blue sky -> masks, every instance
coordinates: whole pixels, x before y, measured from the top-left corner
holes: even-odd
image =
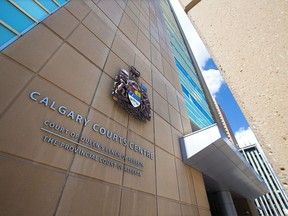
[[[219,70],[210,56],[204,64],[201,69],[203,75],[211,94],[216,100],[224,112],[227,119],[234,134],[239,146],[242,147],[252,144],[258,143],[258,142],[254,134],[244,116],[228,86],[222,77]]]
[[[241,129],[239,128],[242,128],[247,129],[249,126],[243,114],[229,88],[224,80],[223,81],[219,89],[215,94],[216,98],[216,100],[223,110],[227,118],[234,133],[235,133]],[[212,69],[214,70],[218,70],[217,66],[214,63],[213,59],[209,58],[206,62],[206,63],[203,68],[202,66],[203,71],[208,71]]]

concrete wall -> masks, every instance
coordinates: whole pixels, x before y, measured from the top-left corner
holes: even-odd
[[[287,29],[288,23],[288,6],[286,1],[276,0],[277,1],[257,0],[252,1],[208,0],[203,0],[187,13],[202,38],[239,104],[246,117],[273,167],[284,187],[288,192],[288,132],[287,128],[288,118],[287,112],[288,112],[287,100],[288,90],[288,65],[287,61],[288,55],[287,49],[288,39],[288,33]]]
[[[169,39],[162,16],[160,1],[137,0],[129,1],[111,1],[103,0],[85,1],[73,0],[8,47],[0,55],[0,132],[0,164],[1,176],[0,211],[2,215],[42,215],[113,215],[150,215],[210,215],[209,207],[202,174],[182,163],[178,138],[191,131],[188,117],[169,43]],[[128,70],[130,65],[135,66],[141,73],[140,81],[146,85],[152,108],[152,120],[145,123],[130,116],[113,101],[111,95],[114,78],[122,67]],[[100,126],[144,148],[155,156],[151,159],[124,145],[119,138],[115,141],[99,133]],[[143,164],[143,168],[134,161],[134,167],[142,168],[139,176],[124,170],[121,156],[116,161],[109,157],[115,157],[107,148],[135,159]],[[89,153],[83,155],[72,152],[77,148],[77,142],[84,145],[78,149]],[[88,138],[95,143],[86,144],[80,137]],[[93,130],[94,123],[99,124],[97,131]],[[66,115],[63,108],[59,110],[62,105],[67,108]],[[60,126],[54,128],[48,121]],[[96,142],[102,144],[103,148],[97,147]],[[84,126],[84,117],[88,123]]]

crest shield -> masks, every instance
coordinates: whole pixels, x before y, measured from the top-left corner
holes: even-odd
[[[141,95],[140,90],[138,85],[135,81],[129,80],[128,83],[128,96],[130,101],[134,108],[135,107],[139,107],[141,104]]]
[[[150,112],[151,114],[150,108],[151,110],[150,104],[147,93],[147,89],[144,85],[139,83],[138,78],[140,77],[140,73],[135,67],[131,66],[130,75],[126,70],[122,69],[119,74],[115,78],[114,84],[112,92],[112,97],[117,103],[118,101],[119,106],[125,110],[136,118],[145,121],[151,119]]]

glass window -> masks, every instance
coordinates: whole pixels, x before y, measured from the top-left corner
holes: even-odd
[[[30,26],[34,24],[35,24],[32,20],[23,13],[12,4],[5,0],[0,0],[0,19],[6,23],[8,25],[20,33],[21,33],[27,29]]]
[[[188,114],[191,120],[197,125],[201,128],[208,126],[214,123],[211,113],[204,94],[201,87],[196,71],[191,59],[185,43],[182,36],[174,17],[167,2],[163,0],[161,2],[164,13],[164,20],[166,24],[167,29],[170,36],[170,43],[176,65],[182,88],[183,93],[185,94],[184,97]]]
[[[9,41],[14,39],[15,40],[17,35],[16,35],[9,30],[5,27],[1,25],[0,26],[0,48],[1,50],[1,45],[7,43]]]
[[[58,10],[58,6],[51,0],[38,0],[45,8],[51,12],[54,12],[57,8]]]
[[[30,15],[38,21],[40,21],[44,19],[48,14],[48,13],[44,11],[41,7],[32,0],[24,0],[26,1],[20,0],[14,0],[14,2],[27,12]]]
[[[66,3],[68,1],[66,0],[55,0],[61,5],[62,5]]]
[[[41,4],[37,4],[35,0],[10,0],[12,1],[4,0],[0,0],[0,50],[2,50],[14,41],[19,37],[35,26],[37,23],[41,21],[49,15],[49,12],[54,12],[58,9],[70,0],[59,0],[55,1],[49,0],[37,0]]]

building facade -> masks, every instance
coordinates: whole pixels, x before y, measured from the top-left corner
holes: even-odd
[[[227,140],[217,125],[218,120],[211,97],[195,62],[168,1],[164,0],[113,0],[30,1],[25,4],[17,0],[1,1],[0,13],[1,39],[0,70],[1,75],[0,138],[0,170],[1,199],[0,212],[4,215],[112,215],[152,215],[197,215],[202,216],[211,215],[206,190],[217,189],[220,201],[222,215],[236,215],[238,211],[233,202],[231,193],[244,198],[251,199],[266,192],[265,185],[249,167]]]
[[[204,42],[217,65],[221,73],[239,104],[251,127],[287,193],[288,189],[288,156],[288,144],[287,123],[288,123],[286,95],[288,94],[287,61],[288,53],[287,55],[288,34],[286,27],[288,24],[288,16],[286,12],[288,9],[287,2],[283,1],[267,1],[257,0],[248,2],[224,0],[202,0],[187,13]],[[184,0],[180,0],[183,4],[184,9],[188,3]]]
[[[244,147],[239,150],[244,156],[254,169],[261,177],[266,183],[268,187],[269,193],[261,196],[255,200],[255,201],[259,215],[267,216],[270,215],[288,215],[288,200],[287,196],[284,191],[283,188],[275,174],[268,161],[260,146],[256,144],[254,145]]]
[[[174,55],[170,47],[170,39],[163,15],[163,7],[169,8],[166,1],[106,1],[85,1],[71,0],[45,19],[40,22],[26,33],[18,30],[23,35],[2,50],[0,58],[1,84],[1,114],[0,118],[1,168],[1,198],[0,213],[6,215],[133,215],[211,215],[203,179],[202,173],[182,162],[178,138],[192,132],[174,59]],[[132,64],[141,74],[139,79],[146,87],[149,100],[151,104],[151,120],[146,122],[140,121],[120,108],[111,95],[115,76],[119,74],[121,68],[129,71]],[[10,1],[5,1],[9,6],[13,6]],[[13,23],[5,22],[14,28]]]

